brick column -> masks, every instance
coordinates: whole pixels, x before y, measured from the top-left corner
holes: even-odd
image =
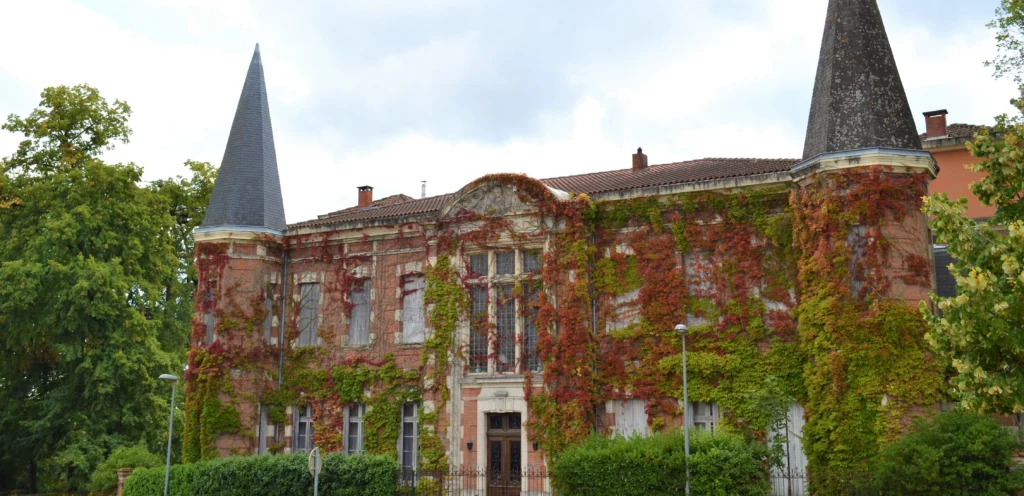
[[[127,477],[131,475],[134,469],[128,468],[122,468],[117,470],[117,489],[116,496],[123,496],[124,484]]]

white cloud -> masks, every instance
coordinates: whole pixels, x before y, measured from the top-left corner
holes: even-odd
[[[545,177],[629,167],[631,152],[642,145],[654,164],[714,156],[799,157],[825,8],[821,0],[773,0],[743,7],[743,19],[715,17],[703,3],[668,13],[678,30],[652,34],[633,49],[564,63],[559,83],[571,89],[566,101],[552,109],[532,111],[536,133],[478,141],[466,136],[434,133],[429,126],[392,128],[365,144],[338,131],[357,116],[347,112],[347,105],[394,113],[395,101],[408,102],[400,111],[429,117],[438,124],[483,110],[444,107],[462,99],[437,100],[437,95],[453,93],[466,78],[485,82],[481,88],[501,87],[503,75],[490,33],[470,20],[466,25],[367,61],[360,57],[342,58],[352,64],[324,65],[317,55],[354,48],[307,42],[330,39],[307,32],[330,24],[307,14],[325,11],[305,4],[287,22],[250,1],[150,0],[144,5],[158,23],[166,16],[177,16],[170,33],[154,34],[154,25],[132,22],[71,0],[0,2],[0,59],[0,100],[0,114],[31,112],[42,87],[85,82],[99,88],[106,97],[127,100],[134,108],[132,144],[120,148],[109,158],[143,164],[148,180],[184,172],[179,166],[188,157],[219,163],[251,53],[250,40],[261,41],[287,215],[292,223],[355,204],[355,186],[371,184],[378,198],[399,192],[419,197],[419,180],[428,180],[428,194],[451,193],[478,176],[494,172],[520,172]],[[951,121],[988,122],[994,114],[1010,110],[1005,102],[1013,95],[1012,83],[994,82],[980,62],[993,54],[991,33],[982,26],[962,26],[954,33],[936,32],[919,19],[890,14],[894,0],[886,0],[881,7],[914,113],[948,107]],[[332,4],[348,14],[340,30],[360,14],[376,16],[451,12],[472,5],[461,0],[390,0]],[[12,151],[19,138],[0,132],[0,154]],[[565,24],[565,39],[547,40],[553,51],[573,38],[576,26]],[[604,31],[590,26],[586,32],[615,40],[615,18]],[[326,89],[331,102],[312,101]],[[480,95],[466,95],[465,102],[479,102]],[[375,35],[402,37],[386,30]],[[322,106],[338,113],[325,117]],[[929,0],[912,0],[925,9]],[[294,109],[322,113],[306,116]],[[521,36],[533,36],[526,26]],[[520,66],[530,71],[529,59]]]

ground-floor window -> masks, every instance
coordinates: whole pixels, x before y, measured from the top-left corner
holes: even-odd
[[[345,453],[349,455],[363,454],[363,419],[366,409],[365,405],[361,404],[353,404],[346,410],[345,433]]]
[[[313,438],[314,430],[312,420],[312,409],[310,405],[296,407],[295,422],[296,431],[293,444],[295,452],[304,451],[310,451],[313,446]]]
[[[401,436],[399,443],[399,458],[403,470],[408,471],[413,471],[417,469],[418,449],[418,424],[419,404],[415,403],[407,403],[403,405],[402,417]]]

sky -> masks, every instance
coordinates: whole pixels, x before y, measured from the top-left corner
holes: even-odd
[[[642,146],[652,165],[709,157],[800,158],[827,4],[825,0],[516,0],[288,0],[0,0],[0,116],[31,113],[44,87],[85,83],[97,87],[106,99],[127,101],[133,109],[131,142],[107,153],[105,160],[142,165],[146,181],[185,174],[187,158],[219,164],[254,46],[259,43],[265,72],[287,221],[293,223],[357,204],[357,186],[373,185],[375,199],[399,193],[419,198],[421,180],[427,180],[427,196],[453,192],[483,174],[516,171],[540,178],[628,168],[635,148]],[[995,55],[994,32],[986,27],[1000,0],[878,0],[918,129],[924,131],[922,112],[948,108],[950,123],[991,124],[995,115],[1013,112],[1008,100],[1017,93],[1011,81],[996,81],[982,63]],[[11,155],[21,137],[0,132],[0,156]]]

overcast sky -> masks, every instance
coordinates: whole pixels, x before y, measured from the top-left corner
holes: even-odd
[[[88,83],[109,99],[126,100],[134,110],[132,141],[106,156],[111,161],[132,161],[146,168],[146,180],[183,174],[186,158],[219,163],[254,45],[260,43],[268,89],[287,218],[292,223],[355,204],[358,185],[374,185],[376,198],[402,193],[419,198],[421,180],[428,180],[428,195],[455,191],[476,177],[491,172],[523,172],[540,178],[630,167],[630,154],[641,145],[654,164],[708,157],[800,157],[827,2],[823,0],[621,0],[537,1],[443,0],[287,1],[255,0],[0,0],[0,115],[30,113],[45,86]],[[922,112],[946,107],[951,122],[990,123],[996,114],[1012,111],[1013,84],[995,80],[981,62],[994,56],[993,32],[986,28],[999,0],[878,0],[919,130],[923,130]],[[0,134],[0,156],[12,154],[19,136]]]

